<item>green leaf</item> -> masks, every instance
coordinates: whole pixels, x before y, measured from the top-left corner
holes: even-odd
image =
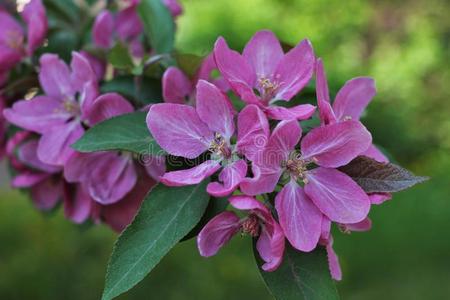
[[[198,223],[207,207],[209,196],[206,192],[207,180],[198,185],[181,187],[167,187],[163,185],[159,185],[150,192],[145,199],[133,223],[121,234],[116,243],[108,267],[104,292],[102,299],[109,300],[125,292],[141,281],[178,242]]]
[[[136,112],[112,118],[102,122],[89,129],[72,147],[76,150],[82,152],[110,151],[113,150],[130,151],[139,154],[164,155],[165,153],[159,146],[151,135],[146,124],[146,112]]]
[[[133,69],[134,65],[128,49],[123,43],[119,42],[118,42],[110,51],[108,55],[108,60],[115,68],[120,69]]]
[[[307,253],[298,251],[288,245],[285,250],[283,262],[277,270],[272,272],[266,272],[261,269],[262,262],[255,247],[254,252],[259,268],[261,274],[268,288],[276,300],[332,300],[339,299],[338,293],[329,271],[326,252],[323,247],[319,247],[312,252]]]
[[[141,0],[137,9],[144,26],[144,31],[150,42],[152,47],[158,54],[169,53],[173,50],[175,38],[175,26],[174,21],[168,9],[161,0]]]
[[[182,241],[186,241],[198,235],[199,233],[203,228],[209,221],[227,208],[229,202],[227,197],[222,198],[218,198],[212,197],[211,198],[207,207],[204,214],[199,222],[182,240]]]
[[[114,92],[119,93],[125,97],[129,99],[133,99],[142,104],[146,104],[162,102],[162,96],[161,85],[160,81],[155,79],[151,78],[145,76],[137,78],[133,76],[119,76],[101,85],[101,91],[103,93]]]
[[[368,193],[385,192],[391,193],[392,192],[397,192],[406,189],[429,179],[425,177],[416,176],[409,171],[397,165],[390,163],[381,163],[371,158],[364,156],[358,156],[347,165],[339,168],[339,170],[352,177],[354,181],[358,183],[358,185],[362,187],[364,191]]]

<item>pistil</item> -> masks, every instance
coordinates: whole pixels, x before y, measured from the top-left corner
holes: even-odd
[[[231,158],[232,152],[225,139],[218,133],[216,133],[214,139],[211,143],[210,148],[210,152],[211,152],[216,155],[220,156],[227,159]]]

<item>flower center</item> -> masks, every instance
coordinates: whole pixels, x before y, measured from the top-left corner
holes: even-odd
[[[288,159],[283,162],[282,163],[282,167],[286,169],[286,173],[290,178],[294,178],[296,180],[300,179],[301,180],[302,180],[306,185],[307,181],[306,175],[308,171],[308,165],[312,162],[308,160],[304,160],[298,153],[292,152],[289,157]]]
[[[293,158],[295,159],[289,159],[286,161],[285,162],[285,166],[288,171],[294,176],[297,177],[304,178],[305,174],[306,170],[307,172],[306,163],[301,159]]]
[[[64,110],[71,114],[76,115],[79,113],[79,105],[73,101],[69,100],[64,100],[63,104]]]
[[[259,222],[259,218],[254,214],[250,214],[242,223],[241,225],[241,229],[243,234],[247,234],[253,237],[255,237],[259,235],[260,226]]]
[[[220,133],[215,133],[215,137],[213,141],[211,142],[210,146],[209,151],[215,155],[228,159],[231,158],[232,152],[226,141],[224,137],[222,137]]]
[[[277,75],[276,77],[275,75],[275,80],[273,79],[267,78],[263,76],[259,77],[258,82],[259,88],[260,86],[261,97],[264,102],[268,102],[273,99],[273,98],[281,85],[282,84],[278,82],[279,75]]]

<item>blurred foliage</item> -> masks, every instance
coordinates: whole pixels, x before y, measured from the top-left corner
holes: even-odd
[[[450,88],[450,50],[450,4],[443,0],[370,1],[244,0],[240,1],[218,0],[184,0],[185,14],[178,21],[177,49],[200,55],[207,54],[218,35],[224,36],[232,47],[241,49],[255,31],[265,28],[273,30],[285,43],[294,44],[307,36],[312,41],[317,55],[323,58],[334,94],[345,81],[356,76],[367,75],[376,78],[378,94],[363,120],[372,131],[375,141],[386,149],[400,163],[421,175],[432,176],[432,181],[396,195],[393,200],[372,210],[373,231],[348,235],[336,233],[335,249],[340,255],[345,279],[337,285],[344,299],[446,299],[450,294],[450,240],[446,238],[450,222],[449,187],[450,177]],[[24,195],[3,191],[0,200],[0,299],[99,299],[108,257],[116,236],[105,227],[79,228],[67,222],[60,215],[44,216],[34,211]],[[135,289],[119,299],[270,299],[253,262],[250,239],[238,237],[215,257],[206,260],[200,257],[193,241],[183,242]]]

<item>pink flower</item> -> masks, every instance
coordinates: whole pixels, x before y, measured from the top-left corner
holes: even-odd
[[[26,56],[31,56],[36,49],[43,43],[46,35],[48,26],[45,9],[41,1],[42,0],[31,0],[24,8],[21,15],[26,24],[26,29],[27,43],[24,42],[25,38],[24,28],[9,14],[6,11],[0,10],[0,73],[7,71],[13,67],[18,63]]]
[[[15,169],[16,174],[12,180],[12,187],[17,188],[29,188],[31,197],[36,207],[41,210],[52,210],[63,196],[63,187],[64,183],[61,176],[61,168],[45,164],[38,159],[37,154],[38,141],[35,139],[27,140],[30,134],[26,132],[19,132],[10,139],[7,146],[8,150],[7,153],[12,162],[11,166]],[[17,160],[14,153],[17,147]]]
[[[338,92],[332,106],[331,107],[327,81],[322,61],[319,58],[316,65],[316,75],[317,79],[316,86],[316,92],[320,118],[323,125],[333,124],[350,120],[359,121],[361,114],[376,94],[375,82],[372,78],[366,77],[358,77],[347,81],[343,87]],[[367,150],[361,154],[372,158],[380,162],[390,162],[387,158],[375,145],[371,144]],[[389,193],[375,193],[369,196],[373,204],[380,204],[392,197]]]
[[[229,199],[230,204],[237,210],[243,210],[248,213],[247,217],[240,219],[236,213],[228,211],[220,214],[209,221],[198,235],[197,242],[200,254],[205,257],[209,257],[215,255],[219,250],[223,246],[237,233],[240,231],[253,237],[258,237],[256,247],[261,257],[266,262],[261,268],[266,271],[273,271],[277,269],[282,262],[285,245],[283,232],[277,222],[275,221],[267,207],[252,197],[246,196],[234,196]]]
[[[299,153],[296,148],[301,136],[301,128],[296,120],[280,122],[273,131],[265,148],[253,163],[253,170],[254,178],[247,178],[240,183],[241,192],[251,195],[273,192],[282,175],[287,182],[275,198],[275,204],[281,226],[287,238],[294,247],[302,251],[310,251],[315,248],[320,237],[323,215],[335,222],[349,224],[360,222],[367,216],[370,208],[370,200],[366,194],[350,177],[335,168],[345,165],[368,148],[371,142],[371,135],[358,121],[348,121],[324,126],[313,129],[301,140]]]
[[[225,92],[229,89],[227,83],[222,79],[215,79],[211,76],[211,72],[217,68],[212,54],[209,54],[204,60],[197,73],[191,81],[178,67],[169,67],[165,72],[162,79],[162,85],[164,101],[168,103],[189,104],[194,104],[195,100],[195,88],[199,80],[205,80],[210,82],[217,86],[221,91]]]
[[[271,31],[260,31],[255,34],[245,47],[242,55],[230,49],[223,38],[218,39],[214,48],[214,55],[218,69],[235,93],[244,101],[249,104],[254,104],[262,108],[271,119],[282,120],[297,119],[301,120],[309,118],[315,112],[315,107],[309,104],[296,106],[292,108],[288,108],[272,105],[278,100],[289,101],[309,82],[313,74],[315,59],[312,47],[308,40],[302,41],[285,55],[276,36]],[[258,90],[258,95],[253,91]]]
[[[136,184],[132,190],[119,202],[109,205],[102,205],[99,207],[98,218],[103,222],[109,225],[114,231],[120,232],[124,230],[127,225],[129,225],[137,213],[140,206],[145,197],[149,192],[157,183],[154,179],[148,176],[142,167],[137,168],[138,179]]]
[[[164,5],[168,8],[173,17],[175,18],[183,13],[183,8],[179,2],[180,1],[174,0],[162,0]]]
[[[63,166],[75,151],[69,147],[84,133],[84,126],[91,126],[110,117],[134,111],[130,103],[119,95],[114,93],[99,95],[96,75],[87,60],[75,51],[72,56],[71,69],[61,60],[56,55],[48,54],[43,55],[40,60],[41,67],[39,75],[40,83],[45,95],[37,96],[30,101],[20,101],[15,103],[12,108],[4,110],[4,116],[10,122],[25,129],[41,134],[38,149],[38,156],[40,160],[48,164]]]
[[[254,105],[249,105],[240,112],[237,120],[238,128],[236,145],[231,145],[231,139],[235,132],[234,111],[228,98],[214,85],[201,79],[197,86],[197,99],[196,108],[186,105],[168,103],[152,105],[147,116],[147,124],[151,133],[161,147],[171,155],[194,159],[207,150],[210,154],[210,159],[190,169],[170,172],[161,177],[161,182],[170,186],[192,185],[200,182],[205,178],[210,176],[223,167],[218,180],[223,183],[213,182],[208,185],[208,192],[212,195],[221,197],[232,193],[237,187],[246,174],[248,165],[242,157],[252,160],[258,151],[263,148],[269,132],[268,121],[259,108]]]
[[[114,44],[117,39],[122,42],[130,45],[133,55],[137,57],[142,57],[144,51],[139,38],[143,31],[143,27],[136,10],[138,2],[134,1],[126,8],[118,12],[116,15],[107,10],[100,12],[95,21],[92,34],[95,45],[101,48],[109,49],[114,46]]]

